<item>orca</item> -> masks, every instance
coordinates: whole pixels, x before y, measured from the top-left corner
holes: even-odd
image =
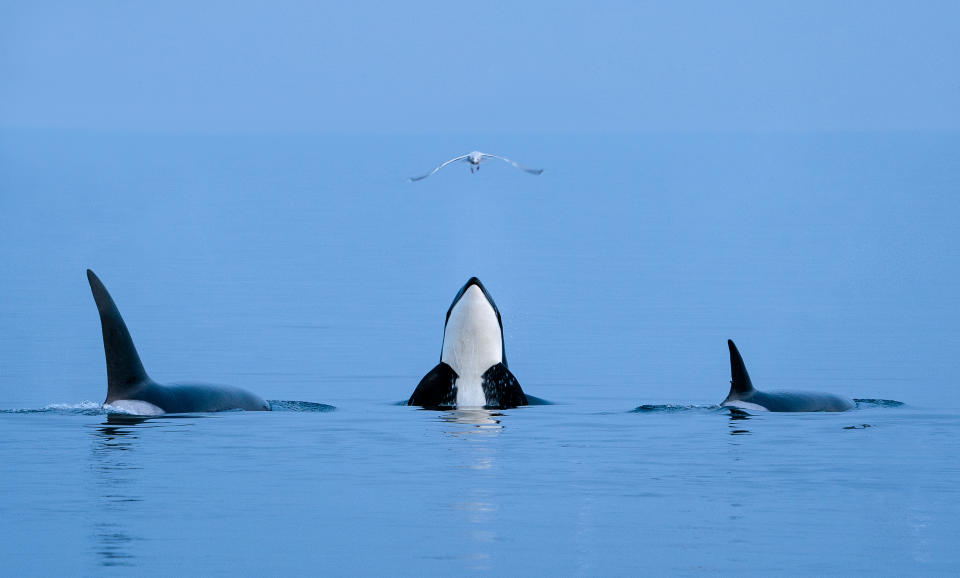
[[[100,316],[107,369],[108,389],[105,403],[137,415],[156,415],[167,413],[211,412],[229,410],[270,411],[270,405],[257,395],[238,387],[203,384],[186,384],[162,385],[153,381],[146,373],[128,330],[114,301],[98,277],[88,268],[87,276]]]
[[[527,405],[529,402],[518,381],[508,368],[504,344],[501,315],[494,301],[478,278],[472,276],[456,295],[446,315],[440,362],[424,376],[407,402],[411,406],[421,406],[433,409],[476,408],[501,409]]]
[[[731,386],[729,394],[720,406],[756,411],[785,412],[836,412],[849,410],[855,407],[854,401],[848,398],[828,393],[810,392],[762,392],[754,388],[740,353],[732,340],[728,340],[731,366]]]

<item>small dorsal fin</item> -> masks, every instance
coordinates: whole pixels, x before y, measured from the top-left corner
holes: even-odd
[[[742,395],[755,391],[742,358],[737,348],[732,340],[728,340],[728,345],[730,354],[731,372],[731,387],[728,399],[737,395]]]
[[[101,322],[108,377],[108,387],[107,402],[125,398],[129,388],[149,380],[140,359],[129,332],[113,300],[104,285],[94,273],[88,269],[87,276],[99,313]]]

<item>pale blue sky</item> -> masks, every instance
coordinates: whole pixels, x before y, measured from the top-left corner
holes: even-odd
[[[0,127],[76,128],[105,130],[465,132],[775,130],[960,130],[960,1],[888,2],[483,2],[345,3],[295,2],[16,2],[0,1]]]

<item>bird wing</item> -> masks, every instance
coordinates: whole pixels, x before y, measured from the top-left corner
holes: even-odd
[[[506,162],[517,168],[529,173],[537,175],[541,174],[543,171],[543,169],[533,169],[525,167],[514,161],[505,157],[500,156],[486,153],[481,154],[486,157],[495,158]]]
[[[466,159],[470,154],[464,154],[446,161],[439,165],[429,172],[423,175],[416,177],[412,177],[408,179],[412,182],[421,180],[426,178],[432,175],[437,172],[444,167],[449,164]]]

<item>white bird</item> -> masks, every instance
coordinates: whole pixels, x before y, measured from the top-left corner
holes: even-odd
[[[452,163],[459,162],[466,162],[470,164],[471,174],[475,169],[479,171],[479,164],[489,158],[499,159],[508,163],[517,168],[532,174],[537,175],[542,173],[544,169],[532,169],[524,167],[512,160],[504,157],[492,154],[484,153],[477,151],[455,157],[442,163],[426,174],[416,177],[412,177],[408,180],[412,182],[424,179],[434,174],[444,167]]]

